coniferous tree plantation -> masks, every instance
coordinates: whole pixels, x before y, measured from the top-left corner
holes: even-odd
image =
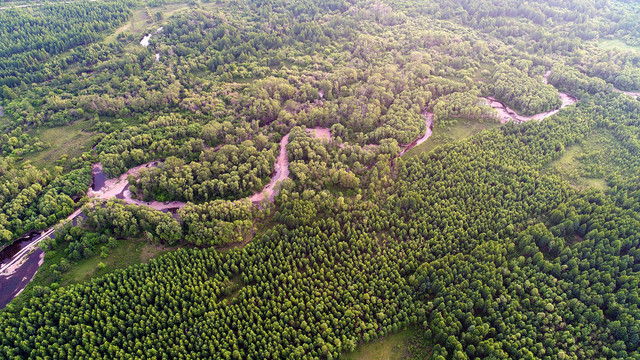
[[[640,359],[640,20],[640,4],[630,0],[193,0],[84,0],[35,2],[0,0],[0,359],[576,359]]]

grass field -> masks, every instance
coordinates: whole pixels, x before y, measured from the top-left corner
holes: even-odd
[[[596,41],[596,45],[601,48],[609,50],[610,49],[620,50],[624,50],[640,52],[640,46],[631,46],[624,43],[623,41],[615,39],[600,39]]]
[[[162,20],[157,22],[149,17],[145,8],[143,7],[134,11],[132,18],[111,34],[105,38],[104,42],[114,42],[119,34],[126,31],[142,38],[143,33],[148,32],[153,24],[153,30],[161,26],[163,22],[171,16],[189,8],[189,4],[185,2],[179,2],[181,3],[167,4],[159,7],[149,8],[152,15],[158,12],[162,12]]]
[[[570,183],[575,188],[579,190],[584,190],[588,188],[596,188],[604,191],[608,188],[605,180],[601,178],[588,178],[584,176],[580,170],[581,164],[579,158],[584,151],[584,147],[580,145],[576,145],[566,150],[562,157],[556,160],[550,165],[551,169]]]
[[[56,165],[56,161],[59,160],[62,155],[67,154],[69,159],[78,157],[90,149],[93,144],[92,138],[93,134],[82,131],[91,124],[87,121],[80,121],[69,125],[51,128],[39,128],[32,131],[31,135],[35,136],[50,146],[48,149],[25,156],[25,160],[28,160],[36,166],[52,169]]]
[[[428,140],[412,149],[403,156],[403,158],[409,158],[423,153],[427,153],[440,146],[455,141],[467,138],[483,130],[487,130],[499,127],[501,124],[496,122],[486,121],[482,122],[474,121],[465,121],[459,120],[456,125],[446,128],[435,128],[432,135]]]
[[[628,169],[628,163],[625,158],[632,156],[612,134],[606,131],[599,131],[591,134],[581,143],[566,149],[563,155],[548,165],[546,171],[551,171],[562,177],[578,190],[584,190],[588,188],[593,188],[605,191],[609,188],[606,181],[607,174],[621,174],[625,176],[631,175],[632,170]]]
[[[169,251],[169,249],[161,246],[149,243],[145,241],[137,241],[119,240],[117,248],[110,250],[109,254],[106,258],[102,258],[98,255],[88,259],[84,259],[75,264],[72,269],[63,275],[63,279],[59,282],[62,286],[74,283],[84,282],[94,277],[98,277],[106,274],[112,272],[117,269],[122,269],[138,263],[146,263],[152,258]],[[101,262],[105,265],[103,268],[98,267]]]
[[[131,19],[113,32],[113,33],[106,37],[105,37],[104,41],[108,43],[111,42],[115,42],[119,34],[127,31],[135,35],[141,35],[142,33],[152,22],[150,18],[147,15],[146,9],[143,8],[135,10]]]
[[[411,358],[412,359],[429,359],[428,353],[425,353],[425,349],[414,349],[421,334],[421,330],[416,327],[411,327],[397,333],[389,335],[366,344],[359,345],[353,352],[349,352],[343,353],[341,358],[348,360],[398,360]]]
[[[105,259],[98,255],[85,259],[79,261],[73,264],[70,270],[62,274],[62,278],[57,282],[62,286],[86,281],[94,277],[97,277],[112,272],[117,269],[122,269],[140,263],[146,263],[152,258],[171,250],[172,249],[159,245],[150,243],[144,240],[117,240],[117,247],[108,251],[108,255]],[[65,246],[53,251],[48,251],[41,269],[45,270],[54,263],[59,263],[63,256],[67,246]],[[43,273],[43,278],[40,285],[50,285],[52,282],[51,276]],[[104,264],[103,268],[98,267],[100,263]]]
[[[62,274],[56,286],[66,286],[87,281],[93,278],[101,276],[119,269],[123,269],[136,264],[148,262],[151,259],[174,249],[168,248],[142,240],[118,240],[116,248],[109,250],[109,255],[105,258],[101,258],[99,254],[89,258],[81,260],[76,263],[72,263],[70,270]],[[20,309],[31,296],[31,292],[35,286],[52,286],[53,280],[51,266],[55,264],[60,264],[61,260],[66,257],[65,252],[67,245],[60,246],[55,250],[50,250],[46,252],[44,263],[37,272],[34,278],[20,295],[9,304]],[[98,264],[104,263],[103,268]]]
[[[581,162],[578,157],[584,152],[584,147],[579,145],[568,149],[562,157],[552,163],[551,167],[575,188],[579,190],[583,190],[591,187],[605,191],[607,187],[605,179],[589,178],[584,177],[580,171]]]

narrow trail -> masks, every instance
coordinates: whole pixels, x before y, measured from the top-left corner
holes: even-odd
[[[274,171],[268,184],[262,190],[255,193],[251,196],[248,199],[255,204],[259,204],[264,199],[270,202],[273,202],[278,192],[277,185],[283,180],[289,177],[289,164],[286,147],[289,141],[289,133],[282,138],[280,142],[279,154],[274,167]],[[312,129],[306,129],[306,132],[318,139],[330,141],[332,137],[330,129],[317,127]]]
[[[147,202],[136,199],[134,199],[127,183],[124,189],[120,193],[116,195],[116,198],[122,200],[128,204],[149,207],[159,211],[174,210],[182,209],[187,203],[178,201],[164,202],[155,201]]]
[[[486,104],[497,110],[498,116],[501,123],[506,123],[510,121],[514,121],[520,123],[532,120],[542,121],[544,119],[554,115],[567,106],[577,103],[577,99],[574,97],[565,93],[559,92],[560,98],[562,100],[562,104],[559,108],[530,116],[524,116],[519,114],[505,104],[493,97],[482,98],[485,100]]]

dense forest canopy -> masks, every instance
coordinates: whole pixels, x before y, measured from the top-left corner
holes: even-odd
[[[0,358],[228,358],[240,359],[285,358],[328,359],[349,357],[358,346],[414,328],[417,336],[400,354],[411,359],[630,359],[640,358],[640,101],[640,4],[621,0],[432,0],[294,0],[147,2],[113,0],[28,3],[0,1],[0,244],[7,245],[30,233],[55,227],[55,236],[39,242],[46,252],[40,269],[26,289],[0,313]],[[161,256],[121,264],[114,257],[139,243],[164,249]],[[534,120],[500,124],[501,111]],[[110,178],[100,191],[96,172]],[[83,216],[66,219],[80,208]]]

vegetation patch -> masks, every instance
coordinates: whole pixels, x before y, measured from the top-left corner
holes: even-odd
[[[225,301],[235,303],[240,291],[245,286],[240,275],[233,275],[228,281],[223,283],[223,291],[222,295],[217,299],[221,302]]]
[[[70,284],[83,282],[96,277],[112,272],[117,269],[123,269],[135,264],[144,263],[170,250],[169,248],[142,240],[117,240],[117,246],[109,251],[108,256],[104,257],[100,255],[96,255],[90,258],[83,259],[72,265],[71,269],[65,274],[63,274],[59,282],[62,287]]]
[[[53,249],[48,249],[45,254],[44,262],[30,283],[18,297],[12,301],[11,306],[18,308],[23,306],[25,302],[36,293],[47,292],[61,287],[88,281],[119,269],[123,269],[136,264],[146,263],[151,259],[159,256],[175,248],[171,248],[141,240],[117,240],[114,248],[110,249],[106,257],[99,254],[74,262],[67,261],[68,254],[66,254],[69,244],[63,244]]]
[[[592,188],[604,191],[610,189],[606,181],[614,175],[631,175],[632,169],[629,164],[633,156],[609,131],[599,131],[586,137],[581,143],[570,147],[564,151],[563,155],[549,164],[547,170],[559,175],[575,188],[581,190]]]
[[[417,156],[423,153],[428,153],[440,146],[468,138],[482,131],[494,129],[500,127],[501,124],[490,119],[482,120],[470,120],[459,120],[454,122],[454,125],[437,129],[428,140],[408,151],[402,158],[409,158]]]
[[[0,101],[7,117],[0,140],[0,242],[7,243],[29,231],[61,224],[55,239],[41,242],[48,251],[46,263],[19,300],[0,313],[0,352],[7,358],[335,359],[339,358],[464,360],[479,359],[640,359],[640,238],[640,103],[611,91],[640,88],[640,62],[635,52],[599,49],[592,40],[612,36],[637,46],[640,6],[616,7],[618,1],[418,0],[248,0],[168,5],[155,0],[151,2],[73,2],[0,12]],[[493,123],[494,110],[481,98],[494,96],[519,112],[540,115],[564,102],[578,101],[542,121]],[[120,182],[89,193],[97,198],[84,206],[80,226],[62,221],[84,204],[93,169],[100,167],[111,176],[126,174]],[[144,33],[153,34],[147,48],[139,43]],[[407,157],[403,151],[421,142]]]
[[[616,50],[631,51],[640,52],[640,46],[635,46],[629,45],[622,41],[617,39],[600,39],[596,41],[597,46],[603,49],[608,50]]]
[[[430,358],[428,349],[422,348],[424,334],[418,326],[413,326],[393,334],[388,335],[368,343],[357,346],[355,350],[343,353],[341,358],[348,360],[401,360],[420,359],[427,360]]]
[[[88,121],[80,121],[64,126],[49,128],[41,128],[33,131],[33,136],[37,137],[49,147],[47,149],[27,155],[24,159],[29,161],[36,166],[48,169],[61,165],[65,165],[70,160],[79,158],[85,152],[90,150],[94,141],[92,133],[84,132],[89,125]]]

